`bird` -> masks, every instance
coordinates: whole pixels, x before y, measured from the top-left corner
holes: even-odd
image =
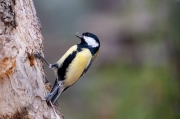
[[[89,32],[86,32],[82,33],[76,33],[76,37],[77,37],[82,41],[78,44],[74,45],[67,50],[67,52],[56,62],[58,63],[50,64],[48,63],[41,53],[36,53],[36,56],[41,59],[47,64],[49,68],[54,69],[54,71],[56,79],[52,88],[50,92],[45,96],[45,100],[48,102],[49,102],[54,105],[57,100],[61,94],[71,86],[78,81],[78,79],[84,75],[88,70],[98,55],[99,54],[100,42],[98,38],[95,34]]]

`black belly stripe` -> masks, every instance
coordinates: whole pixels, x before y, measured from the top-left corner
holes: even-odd
[[[81,48],[80,49],[78,46],[77,51],[72,52],[64,61],[61,67],[61,68],[58,69],[58,77],[59,79],[57,80],[62,80],[60,81],[65,80],[66,71],[69,66],[70,63],[71,65],[71,63],[76,56],[78,52],[82,51]]]

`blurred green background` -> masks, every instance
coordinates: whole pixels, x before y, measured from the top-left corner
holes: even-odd
[[[180,119],[180,33],[180,0],[114,0],[58,0],[34,0],[37,13],[42,25],[42,31],[44,38],[44,51],[46,59],[51,63],[55,63],[65,52],[71,46],[80,42],[80,40],[73,35],[77,32],[84,32],[88,31],[97,35],[101,41],[101,45],[99,57],[95,61],[87,73],[73,86],[60,96],[59,103],[61,109],[66,119]],[[55,79],[54,72],[45,66],[46,77],[53,83]]]

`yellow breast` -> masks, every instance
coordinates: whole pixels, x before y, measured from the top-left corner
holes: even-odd
[[[91,52],[87,49],[82,49],[82,51],[78,53],[77,54],[76,56],[67,70],[67,73],[65,77],[65,81],[64,82],[66,86],[69,86],[74,84],[80,77],[84,70],[88,65],[89,64],[92,57]]]

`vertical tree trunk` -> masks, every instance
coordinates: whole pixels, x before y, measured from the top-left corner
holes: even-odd
[[[0,119],[62,119],[63,117],[56,107],[55,111],[56,111],[57,115],[53,112],[53,108],[51,106],[47,105],[46,101],[43,100],[47,92],[45,87],[44,80],[44,76],[41,61],[34,57],[33,53],[42,51],[42,47],[43,39],[36,14],[36,12],[32,0],[0,0],[0,16],[1,20],[0,21]]]

